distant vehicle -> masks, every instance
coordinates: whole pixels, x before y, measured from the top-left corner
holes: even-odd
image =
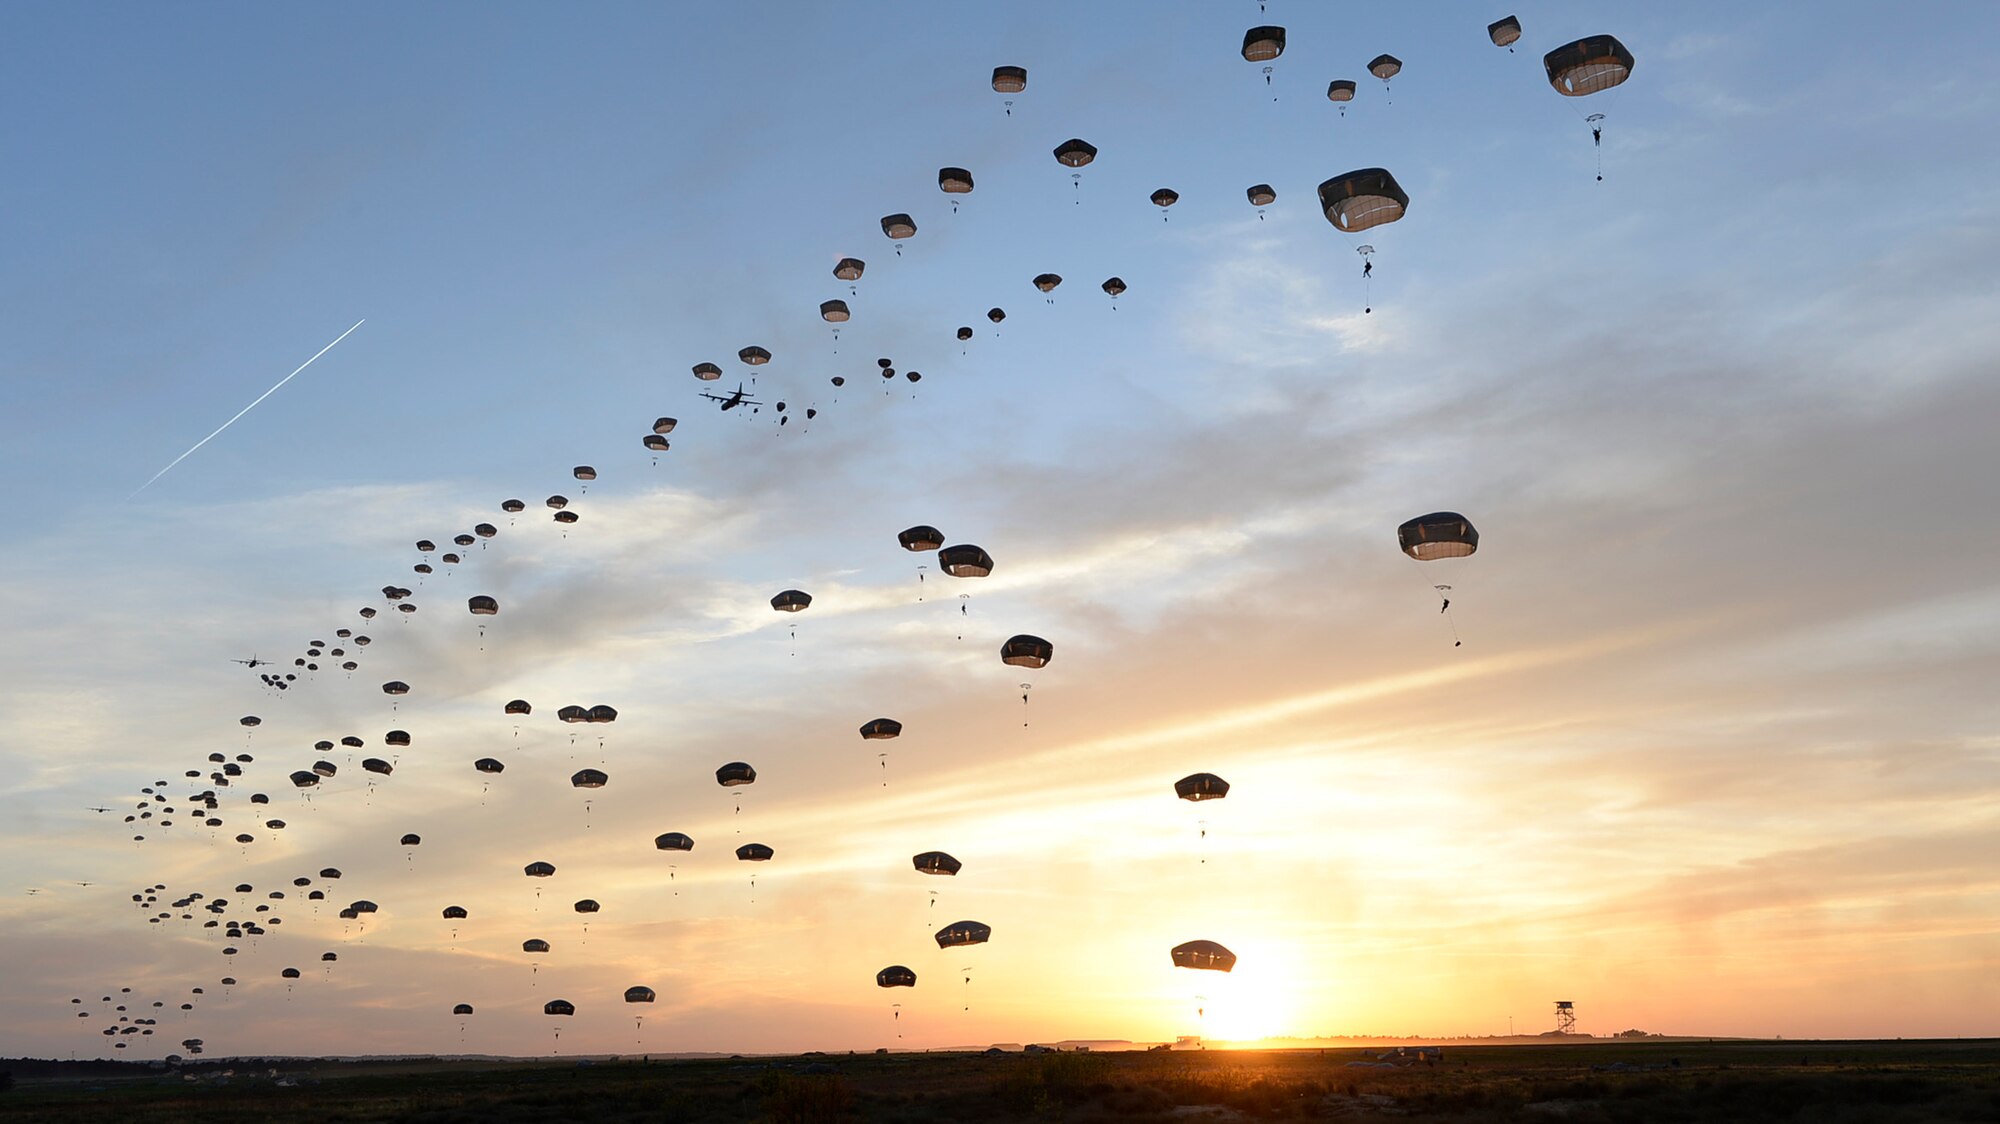
[[[720,409],[725,412],[743,405],[758,406],[762,404],[747,394],[740,382],[734,392],[727,394],[718,394],[703,392],[700,396],[705,399],[721,403]]]

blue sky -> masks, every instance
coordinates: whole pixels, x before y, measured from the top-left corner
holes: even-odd
[[[24,891],[5,907],[38,969],[0,995],[23,1028],[4,1052],[73,1038],[42,990],[88,988],[80,934],[159,982],[212,973],[205,938],[149,943],[125,908],[51,886],[132,877],[135,852],[188,888],[238,880],[234,857],[192,839],[140,850],[76,808],[121,798],[262,710],[274,770],[326,732],[380,725],[379,677],[413,683],[411,729],[451,745],[361,807],[321,807],[269,878],[336,851],[363,870],[390,818],[436,816],[425,886],[375,894],[410,918],[355,973],[408,985],[412,1011],[457,1001],[425,918],[449,891],[491,892],[497,949],[533,918],[509,897],[525,841],[580,849],[568,797],[482,812],[457,761],[510,735],[499,701],[610,702],[625,712],[606,767],[722,838],[735,824],[705,775],[755,747],[767,828],[788,830],[754,915],[726,865],[697,925],[659,901],[653,853],[606,855],[598,878],[648,901],[592,929],[604,959],[568,962],[577,996],[647,981],[680,1008],[686,1049],[876,1045],[876,995],[841,989],[910,953],[871,928],[879,855],[941,847],[979,853],[999,1001],[972,1017],[941,1000],[923,1044],[1188,1033],[1180,982],[1127,966],[1184,939],[1219,938],[1244,957],[1220,1034],[1491,1030],[1582,980],[1623,1025],[1720,1033],[1990,1033],[1993,885],[1919,856],[2000,854],[1992,812],[1990,530],[1962,515],[1989,506],[1996,90],[1980,53],[1996,18],[1981,5],[1752,11],[1737,5],[1523,7],[1518,54],[1485,41],[1498,8],[1208,5],[598,5],[557,17],[535,6],[12,8],[0,26],[21,57],[0,81],[11,175],[0,189],[2,470],[19,507],[4,531],[6,819]],[[460,574],[428,578],[418,617],[384,627],[363,673],[276,699],[224,661],[330,632],[387,581],[413,582],[411,541],[464,531],[512,495],[532,506]],[[1204,767],[1237,781],[1229,904],[1187,915],[1185,819],[1156,790]],[[1467,511],[1487,536],[1461,581],[1458,653],[1390,536],[1401,519],[1441,507]],[[1330,175],[1380,164],[1412,195],[1408,218],[1377,230],[1373,288],[1311,194]],[[1640,59],[1626,87],[1572,105],[1546,86],[1541,51],[1608,30]],[[774,931],[865,950],[855,964],[802,962],[743,1007],[724,951]],[[797,420],[715,413],[689,372],[754,343],[775,353],[755,387]],[[1001,561],[955,621],[958,587],[894,548],[894,531],[923,521]],[[255,1024],[302,1051],[396,1031],[350,1002],[321,1001],[310,1026],[270,995]],[[989,650],[1016,630],[1057,641],[1021,732],[1016,677]],[[359,318],[361,330],[139,496],[133,489]],[[878,712],[906,718],[885,793],[847,741]],[[612,786],[589,829],[650,839],[663,813]],[[1236,46],[1261,21],[1289,27],[1269,88]],[[1728,996],[1659,999],[1667,965],[1743,984]],[[477,591],[503,599],[484,653],[452,605]],[[1076,185],[1049,153],[1073,135],[1101,148]],[[986,77],[1001,62],[1030,68],[1010,118]],[[657,468],[638,440],[660,414],[682,419]],[[537,501],[571,495],[584,521],[561,538]],[[939,166],[967,166],[979,185],[952,214]],[[899,259],[876,223],[896,211],[920,224]],[[820,598],[795,622],[764,607],[792,585]],[[685,923],[686,960],[648,962],[666,928]],[[1607,112],[1602,184],[1580,112]],[[855,307],[837,343],[814,309],[835,296]],[[1385,50],[1405,62],[1388,93],[1362,67]],[[531,1051],[530,1018],[476,1045]],[[1323,95],[1332,77],[1361,84],[1344,117]],[[874,358],[926,376],[884,393]],[[829,273],[844,255],[868,260],[856,293]],[[1096,920],[1089,940],[1009,940]],[[1264,181],[1280,195],[1261,221],[1242,191]],[[620,1019],[575,1039],[623,1049]],[[1163,185],[1182,193],[1165,222],[1146,196]],[[1098,849],[1125,839],[1142,875]],[[559,773],[563,730],[538,745]],[[1060,272],[1052,306],[1028,282]]]

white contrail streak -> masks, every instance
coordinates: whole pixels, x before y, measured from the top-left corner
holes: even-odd
[[[344,339],[365,322],[365,318],[352,326],[268,390],[162,469],[128,497],[133,498],[190,455],[218,435]]]

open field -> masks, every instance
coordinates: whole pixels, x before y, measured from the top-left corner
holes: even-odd
[[[1580,1122],[1785,1120],[1817,1123],[2000,1120],[2000,1040],[1833,1042],[1595,1042],[1560,1045],[1446,1046],[1441,1063],[1363,1068],[1380,1049],[1007,1055],[949,1054],[854,1055],[652,1062],[501,1061],[297,1062],[276,1067],[301,1084],[279,1088],[263,1063],[211,1063],[194,1072],[237,1071],[227,1083],[146,1072],[144,1076],[68,1075],[20,1079],[0,1100],[0,1120],[247,1121],[276,1119],[462,1121],[937,1121],[941,1120],[1194,1121],[1325,1119],[1443,1121],[1555,1120]]]

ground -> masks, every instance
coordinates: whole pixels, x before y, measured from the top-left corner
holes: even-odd
[[[1644,1122],[1787,1121],[1816,1124],[2000,1121],[2000,1040],[1837,1042],[1702,1042],[1681,1040],[1502,1046],[1445,1046],[1441,1064],[1382,1067],[1374,1063],[1381,1048],[1028,1055],[902,1054],[640,1062],[279,1062],[279,1075],[299,1084],[280,1088],[268,1074],[274,1063],[208,1062],[191,1073],[236,1072],[226,1083],[144,1070],[0,1062],[17,1076],[11,1091],[0,1092],[0,1120],[121,1121],[403,1120],[440,1122],[617,1121],[1243,1121],[1251,1120]]]

